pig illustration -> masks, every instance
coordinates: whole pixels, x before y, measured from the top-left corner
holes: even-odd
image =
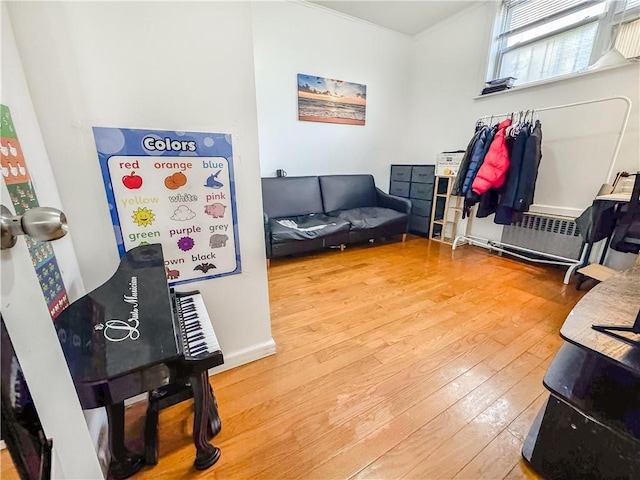
[[[213,248],[218,248],[225,247],[226,243],[229,238],[226,234],[215,234],[210,237],[210,247]]]
[[[223,217],[225,212],[226,206],[220,203],[214,203],[210,205],[205,205],[205,214],[211,215],[214,218],[219,218]]]

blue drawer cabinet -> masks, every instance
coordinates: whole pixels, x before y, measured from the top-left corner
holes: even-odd
[[[411,182],[422,183],[434,184],[435,178],[435,165],[427,165],[423,166],[412,166]]]
[[[410,198],[420,199],[427,201],[432,201],[433,197],[433,184],[421,183],[413,183],[412,181],[410,188]]]
[[[412,166],[405,166],[397,165],[392,168],[391,177],[391,181],[397,181],[408,182],[412,180]]]
[[[409,197],[410,189],[410,182],[396,181],[392,180],[390,186],[389,193],[392,195],[399,196],[407,198]]]
[[[435,165],[391,165],[391,170],[389,192],[390,194],[410,199],[412,202],[412,208],[409,225],[409,229],[413,233],[425,236],[429,236],[429,229],[432,206],[435,177]]]
[[[411,199],[412,205],[412,209],[411,213],[418,216],[426,217],[430,217],[432,208],[432,203],[428,201],[413,198]]]

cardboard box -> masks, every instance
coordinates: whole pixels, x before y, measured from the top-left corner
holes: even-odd
[[[457,152],[453,153],[441,153],[437,155],[436,160],[436,176],[456,176],[458,172],[460,165],[462,159],[464,155],[464,152]]]

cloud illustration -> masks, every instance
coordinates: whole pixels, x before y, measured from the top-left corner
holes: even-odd
[[[196,213],[190,209],[185,205],[180,205],[174,212],[170,219],[178,221],[184,221],[189,220],[195,217]]]

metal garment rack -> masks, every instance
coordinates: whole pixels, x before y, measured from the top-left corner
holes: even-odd
[[[590,260],[586,256],[586,245],[583,245],[579,259],[572,259],[526,248],[470,235],[461,235],[456,237],[452,245],[454,251],[460,243],[464,242],[469,244],[483,247],[535,263],[549,264],[566,266],[567,270],[564,277],[564,284],[568,284],[571,277],[575,270]],[[535,109],[536,113],[611,101],[623,101],[626,105],[626,111],[619,131],[615,148],[609,166],[605,183],[610,181],[628,122],[632,105],[631,100],[625,96],[613,96]],[[489,115],[494,119],[507,118],[516,112]],[[540,205],[538,207],[555,208],[559,206]],[[482,116],[478,121],[490,116]],[[526,254],[536,255],[530,257]]]

